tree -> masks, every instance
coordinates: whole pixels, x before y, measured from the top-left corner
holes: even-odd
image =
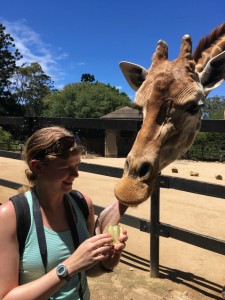
[[[0,149],[5,150],[10,150],[11,146],[10,144],[12,143],[13,139],[11,133],[5,130],[0,126]]]
[[[23,66],[17,69],[14,78],[15,91],[14,96],[17,100],[17,103],[21,104],[24,110],[24,116],[41,116],[43,108],[43,103],[42,99],[51,93],[52,83],[51,78],[47,75],[43,71],[41,66],[36,62],[35,62],[28,66]]]
[[[4,143],[8,142],[12,140],[12,136],[9,132],[5,130],[0,126],[0,139],[2,143]]]
[[[206,119],[222,119],[224,118],[225,102],[225,96],[214,96],[216,97],[209,98],[205,100],[205,105],[203,109],[203,118]]]
[[[0,115],[13,115],[15,111],[19,111],[17,109],[15,100],[11,93],[11,88],[10,90],[12,84],[11,80],[12,76],[17,68],[16,62],[23,57],[21,55],[18,50],[19,49],[15,49],[14,39],[10,35],[5,33],[5,26],[2,24],[0,24],[0,71],[1,69],[0,76]]]
[[[82,74],[81,81],[82,82],[90,82],[90,83],[95,81],[95,79],[94,75],[88,74],[90,73],[84,73],[86,74]]]
[[[89,118],[98,118],[104,115],[122,107],[127,106],[131,106],[131,102],[128,96],[124,93],[120,93],[119,90],[114,87],[97,82],[91,84],[88,82],[84,82],[82,83],[76,83],[65,86],[63,90],[59,92],[55,92],[47,96],[44,100],[44,111],[43,115],[51,117],[66,117]]]
[[[185,156],[190,159],[209,160],[215,160],[220,158],[220,153],[221,149],[225,146],[225,133],[209,132],[199,132],[197,135],[195,140],[191,148]],[[225,96],[214,96],[216,97],[209,98],[205,100],[205,105],[203,109],[203,119],[224,119],[225,100]]]

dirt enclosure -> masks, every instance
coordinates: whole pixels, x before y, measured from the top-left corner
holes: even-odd
[[[193,300],[222,299],[221,292],[225,282],[225,256],[221,255],[171,239],[160,238],[160,279],[151,279],[149,275],[150,239],[148,234],[124,225],[128,231],[129,239],[120,264],[114,272],[105,274],[99,278],[90,278],[89,283],[93,300],[117,299],[136,300],[148,299],[153,300],[165,299],[170,300],[174,299]],[[168,189],[161,189],[161,200],[160,221],[175,226],[224,240],[225,236],[225,200]],[[185,161],[179,160],[167,167],[162,174],[225,185],[225,163],[209,163]],[[80,177],[74,183],[74,188],[90,196],[95,204],[106,208],[114,199],[113,188],[118,179],[84,172],[80,172]],[[24,172],[25,166],[22,161],[4,158],[0,158],[0,178],[20,183],[26,183]],[[150,200],[137,207],[128,209],[127,214],[146,219],[150,219]],[[99,158],[89,159],[83,158],[83,162],[119,167],[123,167],[124,159]],[[9,197],[17,191],[0,186],[0,202],[4,203]],[[200,173],[197,177],[190,176],[190,172]],[[172,173],[172,168],[176,168],[179,173]],[[221,175],[222,180],[215,179],[216,175]]]

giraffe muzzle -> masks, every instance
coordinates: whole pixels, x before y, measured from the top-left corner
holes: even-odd
[[[140,180],[130,177],[122,177],[118,182],[115,187],[114,191],[115,195],[119,202],[127,206],[137,206],[143,202],[148,199],[151,194],[155,184],[155,180],[154,180],[151,185],[148,184]]]

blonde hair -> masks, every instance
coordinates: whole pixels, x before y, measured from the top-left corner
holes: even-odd
[[[25,144],[22,156],[23,160],[27,163],[28,167],[30,165],[30,161],[37,158],[39,154],[46,150],[48,148],[55,143],[61,138],[70,136],[73,137],[74,135],[63,127],[55,126],[50,127],[46,127],[38,130],[29,138]],[[79,144],[75,143],[71,151],[68,152],[63,158],[56,155],[55,153],[54,155],[48,154],[44,155],[43,162],[47,163],[47,162],[60,159],[66,159],[72,155],[80,155],[84,150],[83,146]],[[35,182],[37,178],[35,172],[34,174],[30,168],[25,170],[25,173],[29,183],[29,187],[23,187],[19,189],[20,193],[30,189],[35,186]]]

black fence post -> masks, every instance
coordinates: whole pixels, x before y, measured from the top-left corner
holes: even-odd
[[[160,196],[159,179],[159,175],[157,178],[155,187],[153,192],[151,196],[151,206],[150,217],[151,221],[150,234],[151,234],[150,239],[150,277],[153,278],[159,278],[159,238],[158,227],[160,215]]]

